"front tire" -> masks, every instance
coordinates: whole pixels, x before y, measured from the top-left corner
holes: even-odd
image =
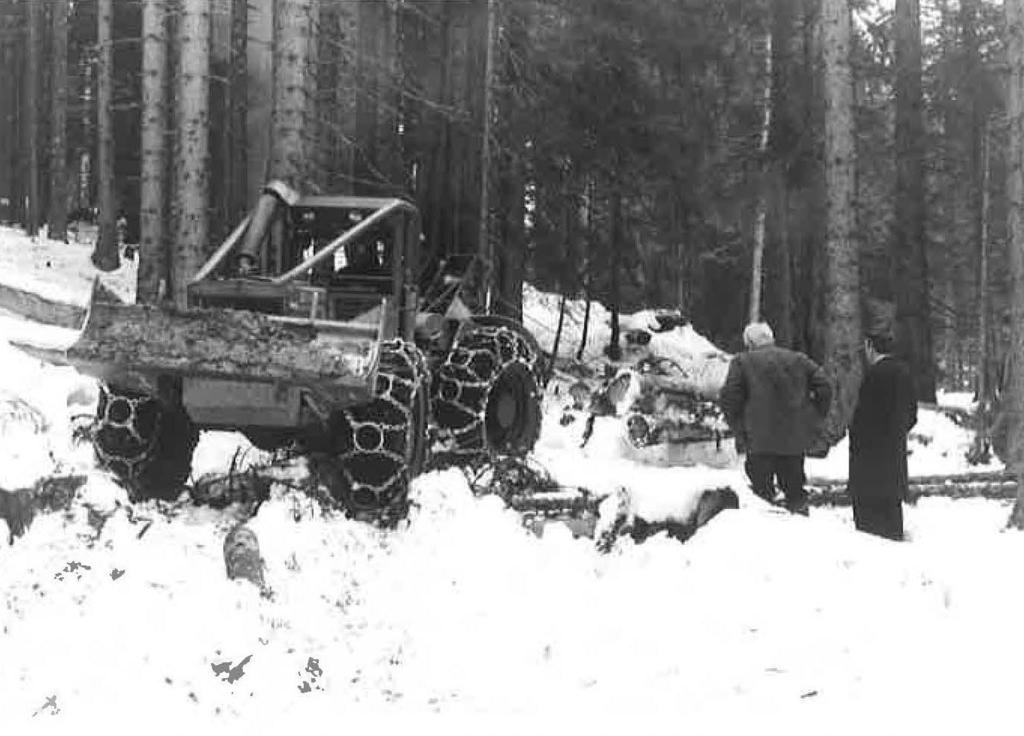
[[[438,370],[433,389],[433,415],[438,428],[440,444],[438,459],[441,464],[475,463],[493,456],[524,456],[532,450],[539,436],[541,424],[541,403],[538,370],[539,354],[534,343],[519,331],[508,325],[471,325],[457,339],[451,351]]]
[[[93,443],[95,455],[100,466],[113,473],[126,488],[132,500],[158,499],[171,500],[178,498],[190,474],[192,457],[200,435],[182,406],[164,402],[152,395],[101,384]]]
[[[330,450],[310,454],[313,471],[327,487],[333,499],[353,518],[386,523],[405,517],[408,510],[408,487],[411,479],[421,472],[425,463],[428,408],[427,373],[424,358],[416,346],[399,338],[381,344],[374,399],[367,403],[334,412],[328,428]]]

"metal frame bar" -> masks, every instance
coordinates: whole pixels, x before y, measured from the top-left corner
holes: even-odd
[[[248,214],[241,222],[228,236],[215,252],[194,277],[190,279],[189,284],[194,284],[207,278],[220,264],[241,238],[249,224],[252,215]]]
[[[342,247],[369,230],[374,226],[396,212],[404,211],[414,213],[417,209],[410,203],[400,199],[395,199],[390,201],[364,220],[354,227],[348,230],[315,253],[302,263],[283,274],[273,279],[272,283],[282,285],[294,280],[332,255],[338,248]]]

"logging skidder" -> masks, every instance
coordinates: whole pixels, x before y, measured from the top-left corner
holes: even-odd
[[[407,483],[427,465],[464,464],[529,453],[538,438],[541,420],[539,381],[544,368],[537,341],[521,324],[498,316],[473,316],[458,297],[459,277],[448,277],[435,295],[418,279],[419,211],[406,200],[339,196],[303,196],[279,181],[267,185],[253,210],[194,275],[187,287],[187,307],[112,304],[94,296],[77,342],[60,351],[21,343],[21,348],[54,363],[69,364],[101,381],[94,445],[98,461],[115,474],[135,498],[176,498],[188,476],[200,429],[239,430],[260,448],[298,447],[337,503],[354,517],[388,522],[407,513]]]

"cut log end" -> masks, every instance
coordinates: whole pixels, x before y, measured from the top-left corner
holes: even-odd
[[[263,590],[265,586],[263,571],[263,563],[260,553],[258,539],[255,533],[242,523],[232,528],[225,539],[223,550],[227,576],[230,580],[241,579],[247,580]]]

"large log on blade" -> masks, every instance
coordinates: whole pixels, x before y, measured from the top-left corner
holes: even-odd
[[[172,374],[253,381],[284,382],[304,386],[331,397],[333,392],[358,390],[369,395],[378,324],[324,322],[227,309],[191,309],[184,311],[148,305],[111,304],[93,301],[85,325],[75,343],[62,351],[18,342],[17,347],[50,362],[73,365],[83,372],[113,383],[138,381],[136,377]]]

